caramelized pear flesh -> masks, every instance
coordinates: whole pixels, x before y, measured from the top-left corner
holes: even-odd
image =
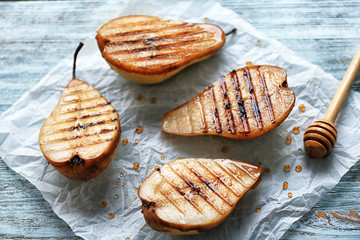
[[[97,177],[108,167],[116,153],[119,144],[121,131],[120,128],[119,116],[113,106],[100,94],[98,90],[78,79],[73,79],[64,90],[57,105],[49,117],[42,126],[39,136],[39,143],[41,150],[48,161],[61,173],[67,177],[77,180],[88,180]]]
[[[165,114],[162,121],[162,130],[167,133],[186,136],[203,135],[217,135],[230,138],[239,139],[249,139],[259,137],[271,131],[282,123],[290,113],[295,103],[295,93],[287,87],[287,76],[285,71],[279,67],[263,65],[264,66],[251,66],[237,69],[225,74],[212,84],[187,102]]]
[[[261,167],[240,161],[225,159],[204,159],[191,158],[187,159],[179,159],[170,162],[157,169],[148,176],[141,184],[138,191],[139,198],[142,200],[142,211],[148,225],[155,230],[162,232],[173,234],[195,234],[207,231],[219,225],[230,214],[241,197],[255,184],[259,177],[261,172]]]
[[[164,81],[191,64],[204,60],[217,52],[225,44],[225,35],[221,28],[212,24],[198,24],[164,19],[154,16],[136,15],[117,18],[112,20],[103,25],[97,32],[96,40],[103,57],[113,69],[126,78],[138,83],[151,84]]]

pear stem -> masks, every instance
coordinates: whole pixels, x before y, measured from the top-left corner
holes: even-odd
[[[76,78],[75,76],[76,62],[77,56],[79,52],[83,46],[84,44],[81,42],[80,42],[76,50],[75,51],[74,55],[73,68],[72,78],[74,79]]]
[[[233,33],[236,33],[236,30],[238,29],[234,28],[233,29],[225,34],[227,36]]]

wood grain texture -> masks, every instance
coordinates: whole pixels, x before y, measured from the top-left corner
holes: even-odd
[[[88,2],[78,0],[74,1],[0,1],[0,84],[0,114],[7,109],[24,93],[33,86],[61,60],[72,53],[78,42],[87,38],[102,24],[112,17],[120,6],[122,1],[113,0]],[[222,5],[233,10],[269,37],[277,39],[305,59],[319,66],[341,80],[359,44],[360,34],[360,1],[329,0],[319,1],[315,0],[293,1],[289,0],[279,1],[260,0],[256,1],[221,0]],[[49,205],[42,197],[39,191],[26,180],[7,167],[0,159],[0,239],[78,239],[67,225],[53,213]],[[360,223],[355,221],[360,209],[360,162],[346,174],[335,188],[324,196],[318,204],[287,231],[282,239],[360,239]],[[360,80],[359,74],[352,87],[353,90],[360,91]]]

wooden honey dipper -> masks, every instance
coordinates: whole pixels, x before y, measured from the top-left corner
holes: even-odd
[[[332,150],[335,144],[337,136],[337,131],[334,122],[347,96],[350,89],[351,85],[355,79],[360,67],[360,46],[356,53],[341,82],[339,87],[332,100],[322,120],[318,120],[311,124],[307,129],[304,134],[304,148],[308,155],[312,158],[321,158],[327,156]]]

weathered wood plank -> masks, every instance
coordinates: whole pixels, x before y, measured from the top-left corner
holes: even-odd
[[[0,113],[7,109],[25,92],[35,84],[61,60],[73,52],[73,48],[79,41],[88,38],[103,23],[113,16],[117,9],[121,6],[121,2],[115,0],[86,2],[78,0],[74,1],[38,1],[0,2],[0,73]],[[222,4],[238,13],[246,20],[268,36],[277,39],[305,59],[319,66],[339,79],[343,76],[359,44],[360,34],[360,1],[327,0],[323,1],[308,0],[300,1],[270,1],[264,0],[254,1],[222,0]],[[0,238],[33,239],[77,239],[66,224],[53,213],[47,202],[44,201],[39,191],[23,178],[10,169],[0,159]],[[312,239],[317,238],[360,239],[359,223],[334,217],[337,211],[345,211],[342,216],[353,214],[360,209],[360,173],[360,163],[358,163],[343,177],[341,181],[332,191],[325,195],[315,207],[289,229],[282,239]],[[360,80],[359,76],[351,88],[360,92]]]

